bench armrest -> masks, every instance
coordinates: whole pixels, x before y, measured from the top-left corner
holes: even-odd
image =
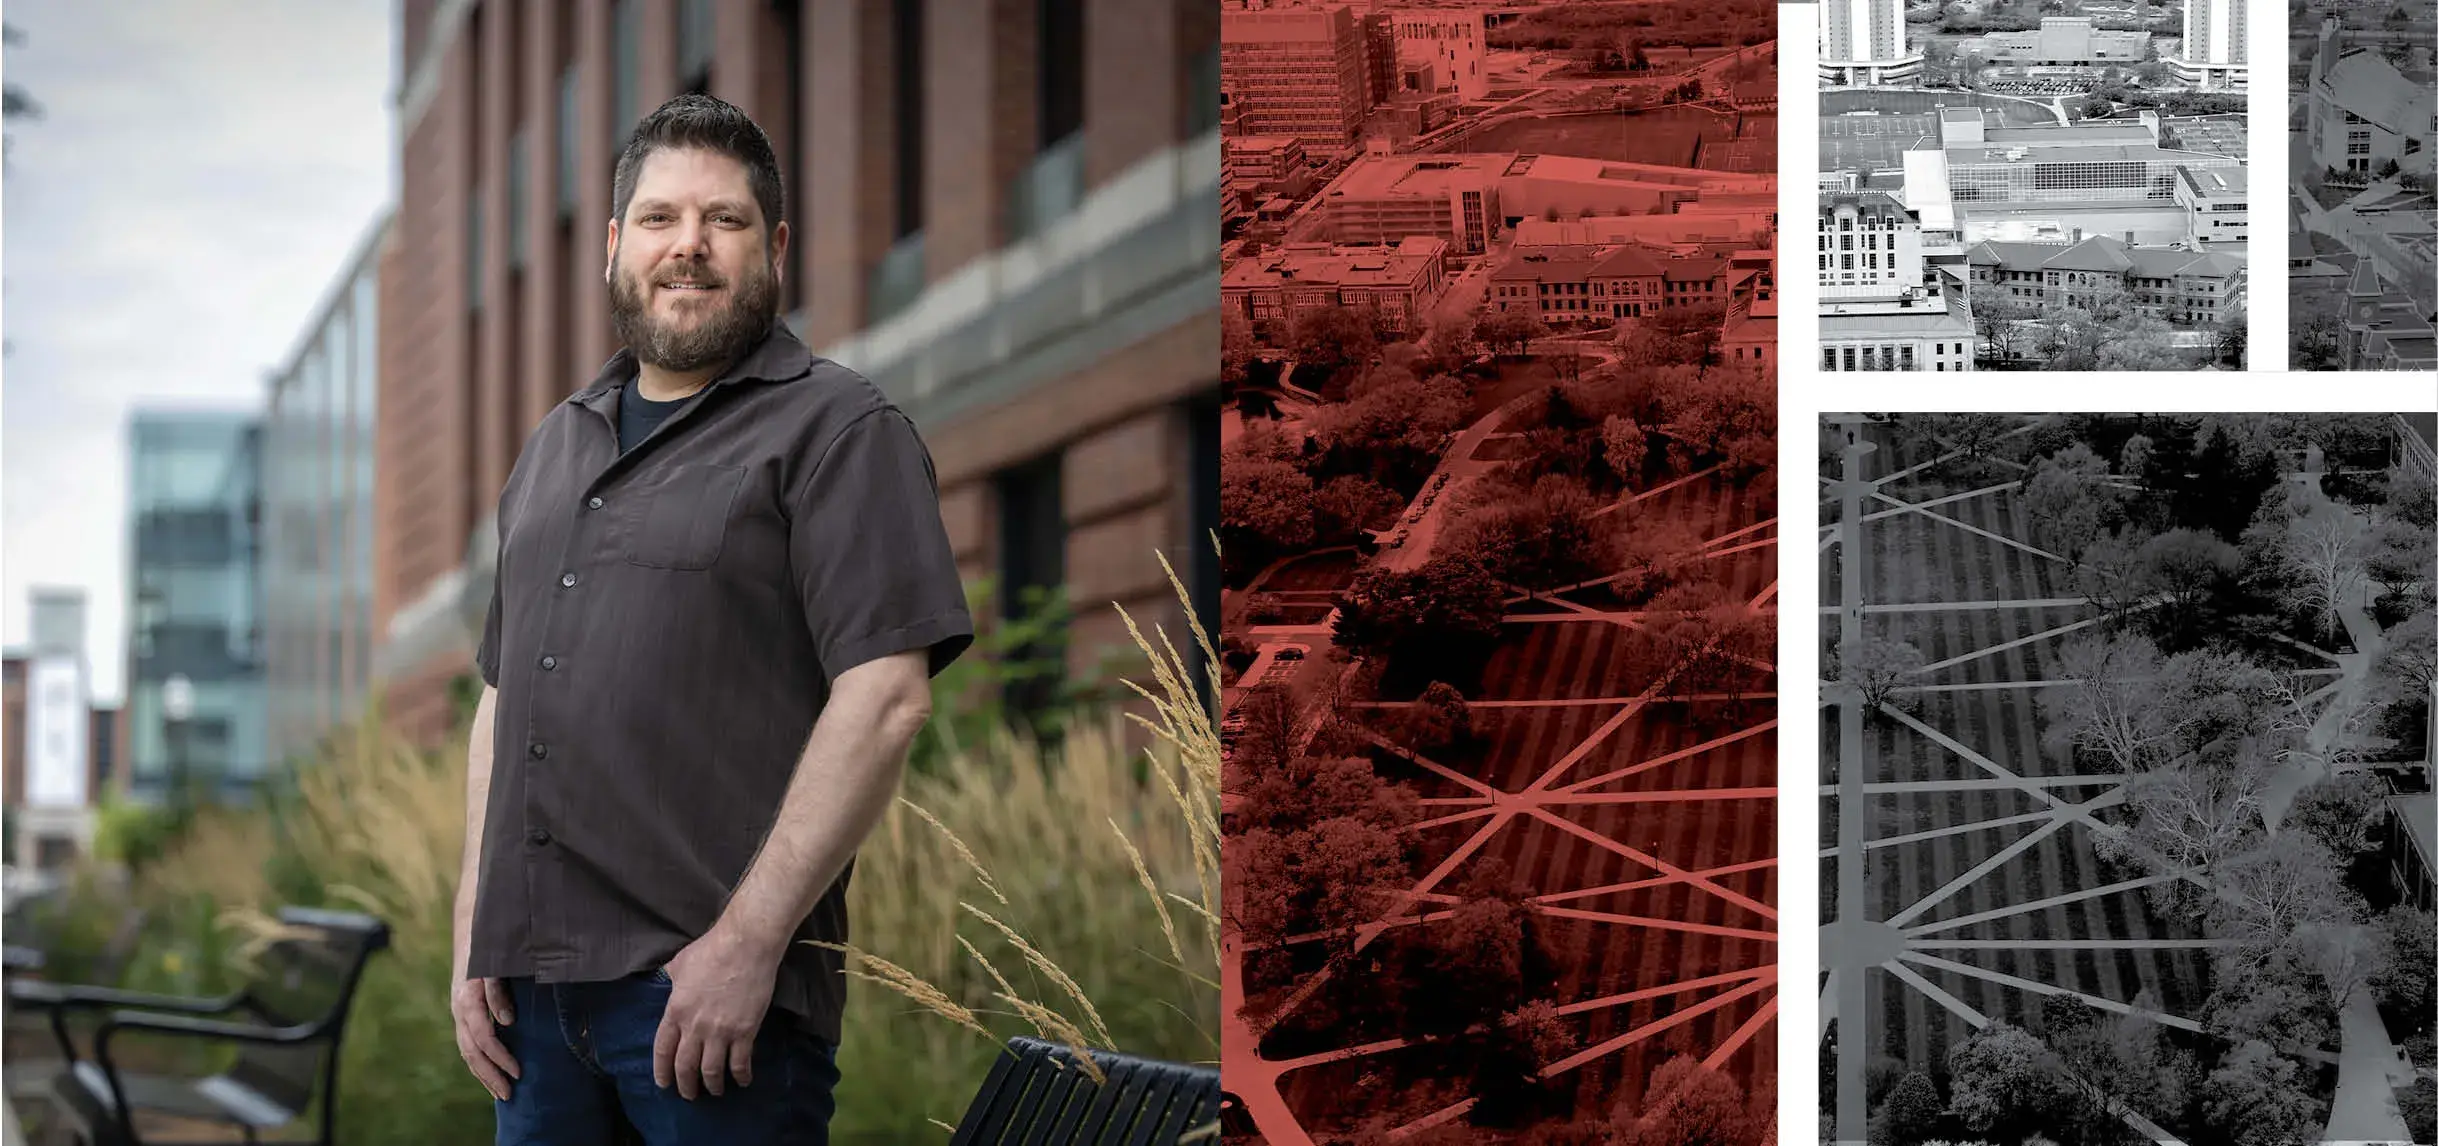
[[[96,1054],[106,1061],[108,1044],[114,1034],[121,1031],[174,1035],[216,1040],[278,1045],[288,1045],[311,1042],[327,1036],[319,1024],[301,1024],[290,1026],[273,1026],[257,1023],[235,1022],[137,1010],[118,1010],[107,1019],[96,1034]]]
[[[237,1008],[243,1000],[243,994],[211,998],[199,998],[152,994],[90,985],[64,984],[35,980],[10,980],[6,986],[11,1005],[48,1010],[86,1009],[137,1009],[188,1015],[215,1015],[227,1013]]]

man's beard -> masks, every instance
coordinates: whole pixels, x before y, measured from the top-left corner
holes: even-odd
[[[756,259],[738,279],[722,280],[698,262],[688,270],[660,270],[652,282],[685,281],[707,282],[728,296],[725,303],[682,329],[675,318],[665,322],[654,317],[642,273],[614,273],[611,293],[613,330],[641,363],[681,374],[731,362],[753,349],[767,336],[777,313],[778,294],[775,274],[767,264]]]

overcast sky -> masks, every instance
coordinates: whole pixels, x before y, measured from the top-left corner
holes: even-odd
[[[5,51],[5,75],[43,106],[43,119],[13,124],[4,191],[5,290],[0,319],[13,350],[0,367],[0,577],[5,581],[5,643],[15,647],[30,638],[27,589],[58,584],[86,590],[95,698],[111,702],[123,695],[126,600],[126,423],[132,407],[260,409],[266,374],[281,365],[354,246],[392,195],[393,0],[12,0],[5,18],[27,41]]]

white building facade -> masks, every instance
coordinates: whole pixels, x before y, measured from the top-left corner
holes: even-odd
[[[1903,0],[1826,0],[1821,6],[1820,76],[1822,81],[1849,86],[1870,86],[1907,82],[1920,76],[1923,54],[1907,45]]]
[[[2183,17],[2182,40],[2175,56],[2166,62],[2184,79],[2204,91],[2245,91],[2248,77],[2247,34],[2247,4],[2242,0],[2186,0]]]

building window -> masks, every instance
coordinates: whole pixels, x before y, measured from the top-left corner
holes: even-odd
[[[1062,456],[1056,452],[1002,471],[995,480],[999,506],[999,614],[1003,622],[1038,613],[1047,595],[1056,592],[1065,582],[1066,529],[1063,513]],[[1060,673],[1026,675],[1008,684],[1007,706],[1023,720],[1043,711],[1054,698]],[[1065,633],[1046,633],[1009,653],[1016,662],[1058,662],[1064,657]]]
[[[1219,123],[1221,66],[1219,45],[1215,42],[1195,58],[1191,77],[1193,88],[1188,101],[1189,116],[1187,138],[1195,138],[1217,127]]]
[[[690,94],[708,94],[716,44],[716,5],[710,0],[678,0],[677,63],[682,90]]]
[[[1038,32],[1039,118],[1038,148],[1046,150],[1082,128],[1085,24],[1082,0],[1038,0]]]
[[[641,0],[617,0],[613,15],[613,88],[611,138],[613,156],[622,155],[628,138],[640,115],[637,106],[638,98]]]
[[[520,270],[525,266],[527,258],[527,227],[526,223],[528,132],[522,126],[511,136],[508,146],[506,181],[506,220],[508,266],[511,271]]]
[[[478,311],[483,307],[483,266],[485,251],[485,214],[482,188],[478,183],[469,196],[467,257],[467,290],[470,309]]]
[[[557,173],[557,211],[560,219],[572,219],[577,207],[578,156],[578,65],[571,64],[563,70],[559,83],[557,111],[556,163]]]
[[[804,153],[809,130],[804,112],[803,41],[801,19],[803,8],[792,0],[775,4],[775,26],[782,41],[782,53],[791,131],[786,139],[774,141],[790,183],[800,185],[807,169]],[[785,297],[790,298],[789,309],[802,306],[809,293],[804,268],[808,243],[802,222],[794,224],[787,258]]]
[[[895,236],[901,238],[923,229],[925,116],[924,0],[892,0],[895,136]]]

